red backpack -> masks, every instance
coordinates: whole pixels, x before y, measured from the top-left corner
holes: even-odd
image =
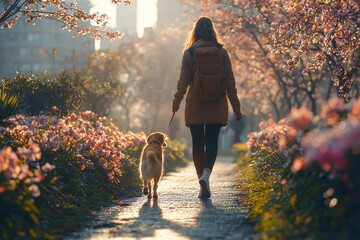
[[[221,50],[222,46],[218,47],[212,46],[208,46],[204,47],[196,47],[198,48],[190,47],[189,49],[191,56],[193,59],[193,76],[192,80],[193,88],[199,101],[215,101],[220,99],[226,96],[225,90],[226,88],[226,80],[224,66],[223,64]]]

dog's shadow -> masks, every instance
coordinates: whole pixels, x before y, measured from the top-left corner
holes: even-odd
[[[206,200],[202,200],[200,205],[202,209],[197,217],[197,223],[192,226],[180,224],[174,221],[164,219],[158,199],[149,199],[145,202],[144,202],[139,210],[139,214],[137,218],[131,219],[131,223],[125,225],[127,234],[126,235],[136,239],[141,239],[145,237],[159,237],[168,235],[183,236],[191,238],[200,238],[205,237],[204,229],[207,229],[209,224],[212,224],[214,215],[212,214],[215,210],[219,216],[223,216],[229,213],[225,209],[220,209],[213,205],[212,200],[208,199]],[[119,233],[124,231],[124,229],[118,229]],[[114,233],[116,236],[116,230]]]
[[[158,199],[152,198],[143,203],[139,211],[139,216],[134,219],[129,219],[131,223],[124,225],[125,229],[123,228],[118,229],[120,233],[124,231],[126,232],[134,238],[139,239],[146,237],[153,237],[157,235],[156,231],[164,229],[172,229],[177,227],[174,223],[163,218],[161,209],[159,205]],[[116,236],[116,230],[114,233]]]
[[[159,220],[162,220],[162,211],[158,203],[158,199],[154,198],[156,199],[148,199],[142,206],[139,210],[139,217],[138,221],[139,221],[148,225],[152,225],[151,226],[155,223],[159,222]]]

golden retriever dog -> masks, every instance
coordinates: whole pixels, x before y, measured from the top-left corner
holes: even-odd
[[[163,168],[164,156],[163,148],[166,147],[165,139],[166,135],[160,132],[156,132],[150,134],[147,139],[144,147],[143,147],[140,159],[140,165],[139,167],[140,171],[140,175],[143,181],[144,186],[143,187],[143,191],[144,195],[148,195],[148,198],[157,198],[158,196],[157,192],[158,184],[163,172]],[[153,196],[152,194],[151,183],[152,179],[154,181],[153,190]]]

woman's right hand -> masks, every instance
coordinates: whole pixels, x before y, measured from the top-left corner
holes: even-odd
[[[242,115],[241,112],[237,114],[236,115],[236,121],[240,121],[242,119]]]
[[[178,111],[179,110],[179,106],[175,106],[177,105],[173,103],[172,108],[172,112],[174,113]]]

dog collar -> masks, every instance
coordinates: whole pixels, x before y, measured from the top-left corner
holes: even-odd
[[[147,144],[159,144],[160,146],[162,145],[158,142],[156,141],[152,141]]]

